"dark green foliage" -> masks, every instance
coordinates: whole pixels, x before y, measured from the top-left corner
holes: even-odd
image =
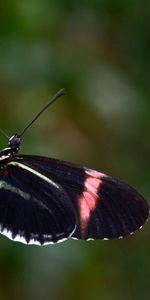
[[[67,94],[44,113],[23,138],[22,153],[50,156],[82,164],[92,168],[98,169],[119,177],[134,187],[149,200],[150,196],[150,68],[150,25],[149,18],[150,12],[149,1],[88,0],[76,1],[69,0],[50,1],[46,0],[40,1],[9,1],[0,2],[0,127],[10,135],[16,132],[20,132],[38,110],[46,103],[49,96],[62,87],[66,88]],[[98,300],[136,300],[149,300],[150,288],[150,227],[148,222],[141,231],[130,237],[123,240],[89,242],[77,241],[68,241],[62,244],[40,248],[21,245],[0,237],[0,299],[13,300],[25,299]],[[4,137],[0,135],[0,148],[7,145]]]

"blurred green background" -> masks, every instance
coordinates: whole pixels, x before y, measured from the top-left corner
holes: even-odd
[[[50,108],[40,118],[25,135],[22,142],[22,153],[33,154],[55,157],[81,164],[110,173],[126,181],[144,195],[146,199],[150,200],[150,144],[149,140],[150,122],[150,10],[149,1],[90,0],[71,1],[65,0],[45,0],[41,1],[29,0],[0,1],[0,127],[9,135],[21,131],[34,115],[47,101],[49,97],[60,88],[65,87],[67,94]],[[148,222],[144,228],[133,236],[120,240],[87,242],[70,240],[61,244],[44,247],[28,246],[13,242],[4,237],[0,237],[0,300],[27,299],[61,299],[67,300],[74,299],[99,300],[150,299],[150,226]],[[0,148],[6,147],[6,139],[1,134],[0,141]]]

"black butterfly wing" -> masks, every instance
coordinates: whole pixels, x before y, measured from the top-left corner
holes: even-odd
[[[70,236],[76,228],[76,213],[72,204],[65,190],[58,184],[54,182],[52,178],[47,178],[42,174],[31,168],[28,168],[24,165],[18,165],[14,157],[14,160],[7,164],[6,170],[1,171],[0,180],[0,232],[11,239],[25,243],[32,244],[38,244],[40,245],[60,241]]]
[[[147,219],[149,214],[149,207],[147,202],[141,195],[128,185],[111,176],[76,165],[58,160],[35,156],[18,156],[16,164],[21,168],[22,164],[28,168],[31,168],[49,178],[61,187],[63,192],[67,193],[68,199],[67,197],[68,204],[71,208],[73,206],[77,216],[77,225],[76,229],[72,235],[72,237],[82,239],[107,239],[123,237],[132,233],[139,228],[141,228]]]
[[[148,204],[142,196],[135,190],[131,187],[125,183],[112,176],[90,170],[85,170],[88,176],[85,182],[85,190],[83,191],[83,195],[79,198],[80,200],[79,211],[81,211],[80,224],[80,230],[78,227],[73,235],[78,238],[91,239],[104,239],[121,238],[127,235],[133,234],[133,232],[142,227],[145,222],[148,218],[149,214],[149,208]]]

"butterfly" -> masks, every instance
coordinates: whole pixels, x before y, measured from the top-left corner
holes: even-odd
[[[64,93],[64,88],[54,95],[50,102],[41,110],[23,131],[20,135],[16,134],[9,138],[8,147],[4,149],[0,152],[0,233],[6,236],[12,240],[28,244],[45,245],[62,241],[70,237],[76,239],[90,240],[97,239],[105,239],[120,238],[131,234],[135,231],[143,226],[149,215],[149,206],[146,200],[135,190],[127,184],[112,176],[82,166],[52,158],[32,155],[24,155],[18,154],[22,136],[25,132],[48,106]]]

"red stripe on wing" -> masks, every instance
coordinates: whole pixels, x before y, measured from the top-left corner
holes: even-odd
[[[83,194],[79,196],[78,201],[78,207],[80,223],[81,236],[83,237],[86,231],[91,214],[95,209],[100,200],[100,198],[98,195],[98,191],[100,187],[101,183],[101,178],[100,180],[101,175],[100,173],[92,170],[89,170],[85,173],[87,174],[87,178],[85,180],[84,185],[84,189],[82,193]]]

